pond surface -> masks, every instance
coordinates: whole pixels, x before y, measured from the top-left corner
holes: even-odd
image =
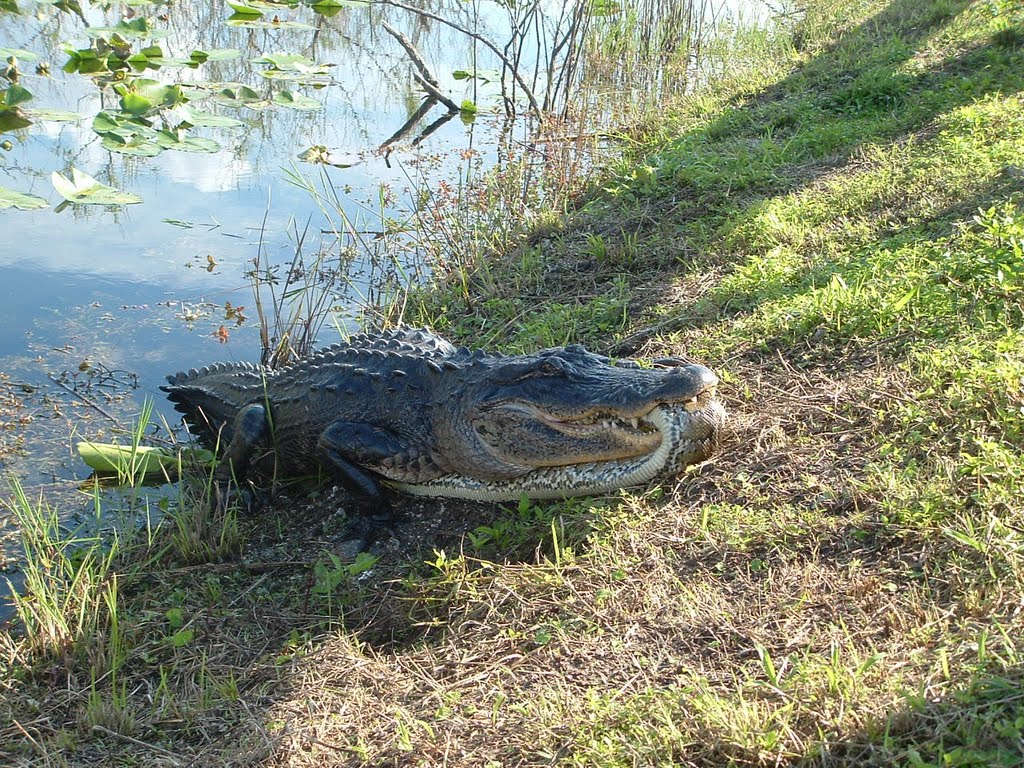
[[[145,397],[155,400],[158,417],[177,422],[158,388],[167,373],[220,360],[258,360],[260,349],[250,274],[258,256],[262,267],[285,274],[301,239],[304,256],[324,252],[341,267],[339,242],[316,199],[296,178],[321,191],[331,189],[357,231],[332,302],[339,308],[319,339],[326,344],[356,325],[367,300],[426,273],[412,250],[406,263],[373,261],[377,233],[409,219],[418,192],[492,168],[500,159],[500,137],[511,131],[526,139],[527,122],[505,120],[496,73],[501,63],[469,35],[399,7],[328,1],[317,6],[250,3],[253,13],[239,17],[226,2],[131,0],[121,5],[0,0],[0,107],[0,301],[0,474],[16,473],[29,488],[86,510],[93,501],[74,487],[89,472],[72,451],[77,439],[104,441],[131,423]],[[424,103],[409,55],[384,28],[385,22],[411,39],[446,93],[458,104],[471,101],[479,111],[434,124],[447,110],[436,104],[384,153],[377,151]],[[506,10],[497,2],[440,1],[421,6],[495,42],[507,39],[510,28]],[[54,173],[72,179],[75,170],[142,202],[122,205],[64,204]],[[701,22],[764,11],[762,2],[721,3],[712,15],[706,2],[698,6]],[[3,206],[5,190],[36,198],[36,209]],[[314,165],[302,159],[311,148],[337,165]],[[135,80],[141,104],[116,89]],[[145,57],[119,69],[110,63],[141,52]],[[2,111],[4,90],[18,110]]]

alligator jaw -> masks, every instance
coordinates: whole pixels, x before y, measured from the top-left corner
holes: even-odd
[[[650,421],[652,410],[638,417],[626,418],[610,413],[599,413],[576,419],[560,419],[545,413],[537,409],[529,409],[544,423],[552,428],[571,436],[583,436],[606,430],[617,430],[621,432],[639,435],[646,435],[658,430]]]
[[[524,493],[531,498],[562,498],[571,496],[607,493],[621,488],[646,485],[658,476],[679,474],[687,465],[702,461],[710,456],[716,447],[718,434],[725,419],[725,411],[712,392],[703,392],[695,401],[654,407],[645,419],[660,433],[660,443],[655,451],[631,458],[564,466],[541,467],[509,480],[487,481],[452,473],[421,484],[386,481],[388,485],[411,495],[453,497],[481,501],[507,501],[519,499]]]

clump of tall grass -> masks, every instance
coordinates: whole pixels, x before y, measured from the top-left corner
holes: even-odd
[[[10,478],[11,499],[4,502],[20,529],[23,549],[22,569],[24,584],[20,591],[10,587],[14,607],[23,627],[23,651],[30,657],[66,657],[82,651],[116,622],[117,584],[112,567],[119,550],[117,536],[105,542],[97,535],[67,534],[63,529],[58,511],[49,505],[41,495],[31,500],[18,478]]]

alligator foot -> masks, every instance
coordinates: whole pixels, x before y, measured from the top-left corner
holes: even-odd
[[[379,498],[369,507],[365,502],[358,503],[346,526],[344,538],[347,543],[346,548],[350,548],[356,552],[370,551],[372,547],[380,541],[395,536],[393,527],[394,519],[393,511],[389,502],[383,498]]]
[[[265,492],[259,491],[249,484],[240,487],[233,483],[213,483],[211,502],[214,511],[218,514],[223,514],[231,509],[235,509],[247,515],[252,515],[267,504],[269,497]]]

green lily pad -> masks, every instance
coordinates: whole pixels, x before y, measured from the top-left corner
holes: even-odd
[[[150,45],[127,57],[126,61],[131,64],[135,65],[142,64],[162,58],[164,54],[162,48],[157,45]]]
[[[270,102],[263,98],[256,91],[249,87],[244,85],[234,87],[228,87],[223,89],[213,96],[212,99],[219,103],[237,107],[248,107],[254,109],[261,109],[270,105]]]
[[[298,159],[302,161],[314,164],[330,165],[342,169],[351,167],[362,162],[362,158],[354,155],[350,155],[342,156],[333,154],[325,145],[313,145],[298,155]]]
[[[32,93],[22,86],[13,83],[10,87],[0,92],[3,97],[0,101],[0,107],[14,107],[24,103],[32,99],[33,97]]]
[[[270,79],[282,79],[308,83],[324,83],[329,82],[329,70],[332,65],[318,63],[306,57],[300,55],[280,53],[276,54],[268,54],[262,57],[253,59],[253,63],[262,63],[271,64],[271,68],[260,72],[263,77]]]
[[[51,176],[52,183],[56,191],[68,202],[78,204],[120,205],[142,203],[142,198],[135,194],[121,191],[101,183],[92,177],[72,167],[70,179],[55,171]]]
[[[290,92],[292,91],[284,90],[275,95],[273,99],[273,103],[279,106],[299,110],[315,110],[320,109],[324,106],[319,101],[301,94]]]
[[[278,53],[274,54],[268,54],[251,60],[255,63],[262,63],[269,64],[279,69],[284,69],[308,72],[321,65],[317,65],[313,60],[301,55],[295,54]]]
[[[30,109],[24,111],[25,116],[37,121],[60,122],[76,122],[86,119],[87,116],[79,113],[68,111],[49,109]]]
[[[107,38],[117,35],[126,39],[160,39],[168,36],[169,31],[154,27],[152,22],[147,17],[140,17],[130,20],[125,20],[112,27],[88,27],[84,30],[85,34],[91,38],[97,38],[102,37]]]
[[[291,81],[299,84],[312,85],[326,85],[330,83],[331,79],[330,75],[318,73],[303,73],[296,71],[272,69],[268,69],[260,71],[260,75],[266,79],[273,80]]]
[[[189,67],[193,69],[206,62],[216,62],[232,60],[239,57],[241,53],[238,49],[227,48],[223,49],[212,49],[208,51],[199,49],[193,50],[188,59],[164,56],[148,56],[149,63],[162,67]]]
[[[22,61],[35,61],[39,59],[39,55],[31,51],[23,49],[16,48],[0,47],[0,59],[5,60],[13,56]]]
[[[157,131],[156,141],[162,148],[197,153],[213,153],[220,150],[220,145],[211,139],[203,137],[184,136],[179,133],[165,130]]]
[[[168,85],[151,79],[137,78],[130,85],[120,84],[116,85],[115,89],[121,96],[121,109],[137,117],[149,114],[157,109],[174,107],[184,103],[188,99],[177,84]]]
[[[28,126],[33,123],[19,108],[15,107],[8,108],[4,107],[0,107],[0,133],[17,130]]]
[[[148,127],[148,121],[140,120],[130,120],[123,118],[116,114],[105,111],[100,111],[95,116],[93,120],[92,127],[95,132],[101,135],[128,127],[131,130],[136,130],[134,126],[143,127]]]
[[[235,13],[225,23],[230,26],[237,27],[259,29],[292,29],[313,30],[315,27],[306,23],[294,21],[267,21],[249,16],[245,16]]]
[[[186,106],[172,113],[173,117],[182,122],[186,122],[193,126],[206,127],[238,127],[244,125],[242,121],[230,117],[202,111],[191,108]]]
[[[227,0],[227,3],[236,15],[252,17],[257,18],[263,15],[264,12],[250,5],[239,2],[232,2],[232,0]]]
[[[4,187],[0,187],[0,209],[8,208],[12,207],[21,210],[29,210],[49,207],[49,203],[45,199],[8,189]]]
[[[327,18],[330,18],[338,14],[342,10],[343,6],[335,0],[323,0],[320,2],[315,3],[310,6],[313,12]]]
[[[75,49],[69,46],[63,46],[64,51],[68,54],[69,58],[62,68],[64,72],[85,74],[89,75],[105,73],[111,71],[109,64],[113,63],[114,68],[123,68],[123,62],[109,51],[102,56],[93,48]]]
[[[104,136],[101,145],[108,150],[123,154],[147,157],[154,157],[162,152],[163,148],[149,137],[140,133],[126,136],[121,134],[110,133]]]

